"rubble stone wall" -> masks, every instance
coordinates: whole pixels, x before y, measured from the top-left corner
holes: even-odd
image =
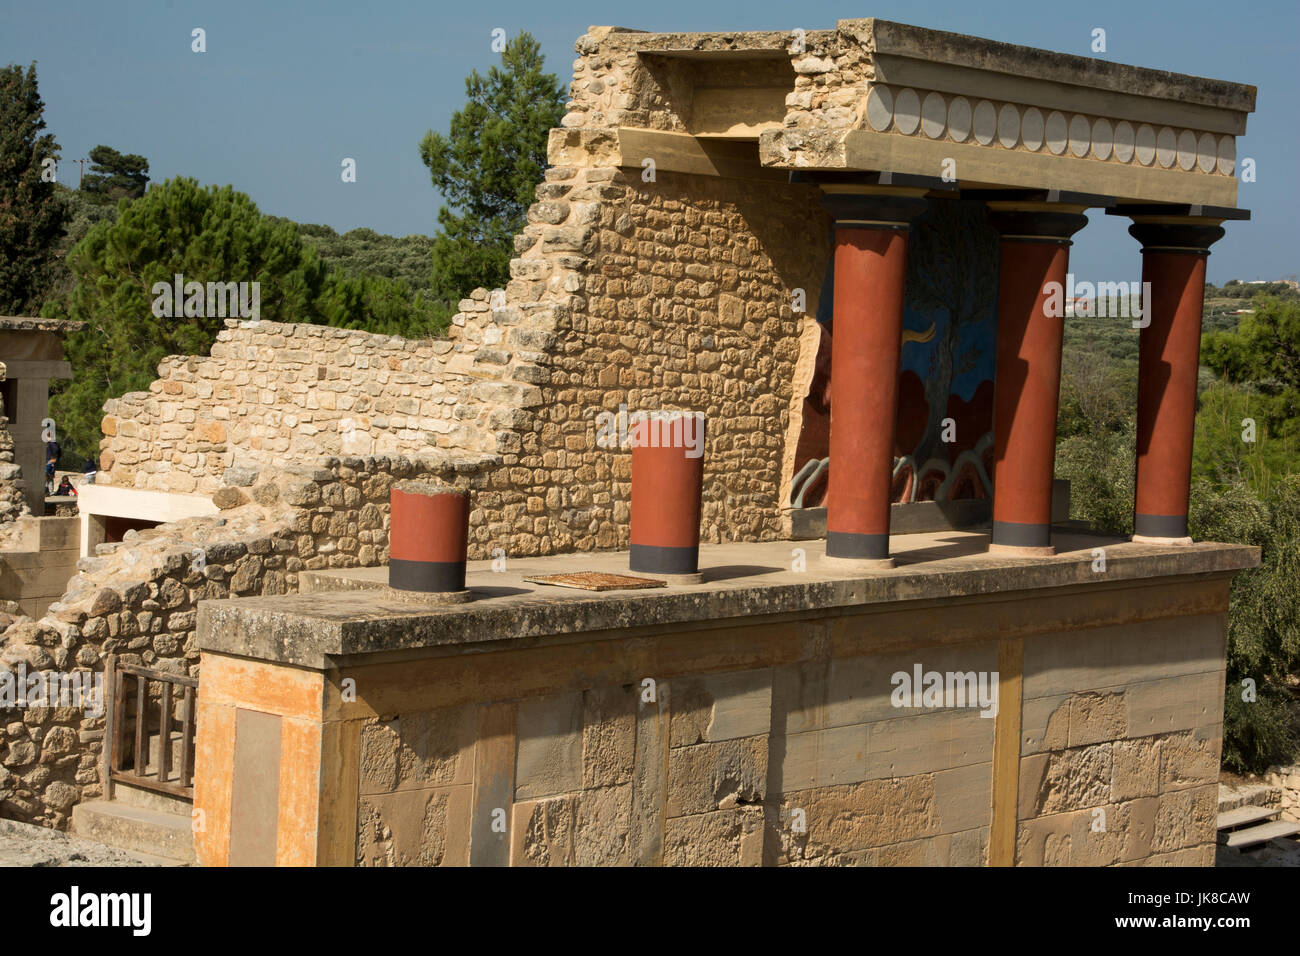
[[[483,333],[488,309],[463,315],[449,340],[417,341],[313,325],[229,320],[207,356],[171,356],[159,365],[159,377],[146,392],[131,393],[106,403],[100,465],[109,484],[187,494],[214,494],[227,468],[237,463],[278,464],[292,461],[311,463],[323,457],[433,453],[438,450],[493,451],[494,440],[483,427],[504,398],[523,405],[537,396],[492,387],[499,376],[492,363],[475,361],[492,337]]]
[[[549,536],[540,553],[627,546],[630,452],[597,445],[598,427],[620,413],[672,407],[706,412],[708,424],[702,527],[704,541],[765,539],[781,533],[779,499],[782,459],[802,327],[811,317],[793,312],[795,289],[803,289],[808,312],[814,311],[829,247],[829,220],[809,187],[661,172],[649,183],[636,171],[558,166],[548,170],[524,234],[519,236],[507,301],[537,300],[554,288],[575,287],[547,334],[545,397],[521,432],[520,466],[532,469],[535,485],[527,492],[545,502]]]
[[[763,539],[781,534],[780,475],[801,331],[815,307],[829,247],[829,221],[812,187],[662,172],[653,183],[622,169],[561,167],[549,168],[516,246],[511,283],[495,296],[481,289],[462,302],[447,341],[418,342],[318,326],[228,322],[208,357],[170,357],[148,392],[132,393],[107,403],[100,463],[112,485],[190,494],[214,494],[232,465],[306,461],[340,455],[449,453],[497,455],[502,469],[475,503],[475,535],[516,556],[627,546],[631,453],[596,441],[605,417],[660,408],[698,409],[708,416],[702,537],[707,541]],[[803,289],[806,313],[795,313],[794,290]]]
[[[82,672],[102,675],[104,655],[116,653],[120,662],[198,677],[199,654],[193,639],[198,601],[296,592],[299,570],[379,565],[387,560],[390,485],[401,478],[428,478],[480,488],[487,458],[369,456],[326,459],[318,467],[260,468],[244,465],[230,470],[215,497],[222,509],[218,516],[188,519],[129,534],[120,544],[101,545],[97,557],[82,559],[62,598],[40,620],[27,617],[11,602],[0,613],[0,670],[16,675]],[[99,764],[104,732],[102,714],[88,714],[85,708],[51,701],[49,706],[0,706],[0,817],[65,829],[74,803],[102,794]],[[488,555],[484,544],[471,544],[475,557]]]

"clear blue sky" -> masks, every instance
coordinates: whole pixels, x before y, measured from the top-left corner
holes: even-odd
[[[574,58],[573,43],[592,23],[662,30],[830,29],[839,18],[871,16],[1088,56],[1093,27],[1107,30],[1107,59],[1257,85],[1260,97],[1237,153],[1257,159],[1258,183],[1240,185],[1239,204],[1254,211],[1253,222],[1233,225],[1210,257],[1210,281],[1293,276],[1300,271],[1300,81],[1300,2],[1280,0],[1240,3],[1132,0],[1056,3],[1039,0],[908,2],[789,2],[701,3],[695,0],[544,3],[504,0],[470,3],[319,0],[315,2],[138,0],[38,2],[0,1],[0,63],[36,61],[48,126],[62,146],[61,180],[75,186],[78,168],[70,162],[100,143],[148,157],[153,180],[183,175],[244,190],[268,213],[345,230],[361,226],[396,235],[434,232],[439,199],[418,156],[417,142],[429,127],[445,131],[451,114],[464,103],[464,76],[497,61],[490,48],[492,29],[527,30],[541,41],[549,68],[567,83]],[[1077,236],[1070,266],[1080,279],[1136,280],[1140,258],[1122,220],[1093,213],[1091,225]],[[344,156],[358,160],[358,182],[344,185],[338,174]],[[207,53],[190,52],[192,28],[207,30]]]

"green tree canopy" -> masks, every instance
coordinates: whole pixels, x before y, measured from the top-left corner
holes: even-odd
[[[187,282],[260,282],[260,318],[279,321],[319,321],[318,301],[327,273],[313,251],[305,246],[292,223],[272,224],[247,196],[229,187],[200,187],[194,179],[176,178],[154,187],[138,200],[121,206],[117,220],[97,222],[68,255],[68,266],[76,282],[68,299],[50,311],[88,323],[85,331],[68,336],[65,349],[77,376],[53,398],[51,410],[69,444],[81,453],[96,450],[103,403],[109,398],[145,388],[155,378],[158,361],[170,354],[205,354],[224,321],[218,316],[157,316],[153,311],[155,282],[171,283],[177,273]]]
[[[491,67],[486,78],[473,70],[466,81],[468,104],[452,116],[448,137],[429,130],[420,144],[420,154],[445,202],[437,217],[442,231],[433,241],[434,291],[442,300],[455,301],[477,287],[500,288],[508,282],[513,235],[520,230],[546,163],[548,131],[559,124],[564,112],[564,91],[553,74],[543,72],[544,59],[537,41],[524,31],[506,43],[501,68]]]
[[[1300,671],[1300,590],[1294,585],[1300,577],[1300,476],[1292,475],[1273,482],[1265,495],[1258,495],[1241,481],[1222,488],[1199,482],[1192,489],[1189,527],[1196,540],[1229,541],[1258,546],[1261,550],[1261,566],[1241,572],[1233,581],[1229,615],[1224,724],[1223,763],[1229,770],[1260,773],[1271,764],[1292,762],[1297,754],[1297,699],[1288,685]]]
[[[44,129],[43,104],[38,91],[35,63],[25,71],[15,64],[0,70],[0,314],[26,314],[39,308],[51,277],[56,249],[68,211],[56,192],[53,167],[60,154],[54,136],[39,132]]]
[[[1217,332],[1203,337],[1202,362],[1233,384],[1247,384],[1259,393],[1261,409],[1271,433],[1278,438],[1285,439],[1300,435],[1300,300],[1283,300],[1268,295],[1254,299],[1254,314],[1244,315],[1235,332]]]
[[[104,204],[116,203],[121,198],[136,199],[144,194],[149,178],[148,174],[149,164],[145,157],[134,154],[123,154],[105,145],[98,145],[88,153],[92,163],[91,171],[82,177],[80,190],[89,194],[97,201]]]

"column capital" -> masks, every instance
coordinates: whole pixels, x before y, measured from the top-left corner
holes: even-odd
[[[1134,223],[1128,227],[1128,233],[1141,243],[1143,252],[1157,251],[1208,255],[1210,246],[1226,235],[1224,228],[1213,220],[1196,221],[1185,219],[1181,221],[1156,219],[1144,217],[1135,217]]]
[[[1128,232],[1142,244],[1143,252],[1152,251],[1208,255],[1210,246],[1226,235],[1221,223],[1231,220],[1241,221],[1251,219],[1250,210],[1227,207],[1179,204],[1122,204],[1106,211],[1111,215],[1125,215],[1134,220]]]
[[[998,231],[1002,240],[1070,245],[1070,237],[1087,225],[1089,219],[1082,213],[1087,206],[1056,203],[1007,202],[988,202],[988,219],[991,226]]]
[[[925,188],[845,184],[823,184],[821,203],[833,216],[835,229],[908,229],[911,220],[923,213],[928,207]]]

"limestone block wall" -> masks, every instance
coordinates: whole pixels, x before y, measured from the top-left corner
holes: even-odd
[[[997,642],[660,679],[650,704],[639,681],[615,682],[497,702],[406,713],[365,722],[361,732],[357,865],[460,865],[495,862],[518,866],[593,865],[927,865],[980,866],[989,864],[995,721],[972,709],[895,708],[890,677],[922,663],[926,670],[985,673],[998,670]],[[1216,615],[1034,638],[1025,647],[1025,694],[1024,706],[1025,751],[1020,760],[1015,865],[1213,865],[1221,724],[1222,669],[1213,670],[1215,642],[1222,654],[1223,620]],[[475,787],[495,791],[508,812],[508,832],[494,851],[483,830],[484,806],[474,806]],[[488,736],[487,727],[504,728],[514,746]],[[1040,737],[1035,724],[1045,712],[1051,730]]]
[[[0,598],[16,603],[23,614],[33,617],[43,616],[50,604],[62,596],[68,582],[75,573],[79,555],[79,520],[76,516],[26,517],[12,524],[12,532],[0,545]]]
[[[1177,866],[1213,866],[1221,752],[1226,618],[1217,614],[1145,623],[1137,641],[1129,628],[1104,628],[1082,643],[1074,634],[1049,635],[1026,644],[1017,855],[1020,864],[1089,866],[1138,862]]]
[[[479,645],[464,648],[410,649],[398,660],[360,651],[304,667],[205,650],[196,802],[212,825],[195,839],[205,865],[1210,865],[1214,855],[1227,576],[1210,581],[1014,591],[942,601],[890,602],[863,614],[847,609],[708,621],[639,626]],[[268,632],[255,607],[207,611],[208,638],[240,648],[256,638],[259,656],[303,653],[297,624]],[[898,676],[920,672],[998,679],[996,705],[896,696]],[[239,806],[261,806],[279,780],[276,823],[240,815]],[[240,745],[241,722],[276,746]],[[384,646],[382,609],[370,639]],[[519,613],[544,614],[536,600]]]

